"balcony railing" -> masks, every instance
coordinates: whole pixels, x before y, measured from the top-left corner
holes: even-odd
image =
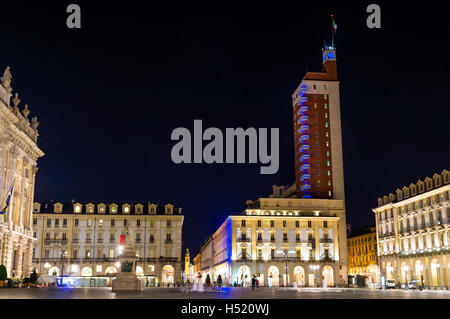
[[[103,243],[103,238],[98,238],[97,242],[99,243]]]
[[[56,244],[60,244],[64,245],[67,244],[68,240],[66,239],[44,239],[44,243],[45,245]]]
[[[110,238],[109,241],[111,243],[115,243],[116,242],[115,238]]]
[[[167,244],[172,244],[172,239],[166,239],[165,242]]]
[[[333,239],[331,238],[321,238],[320,241],[320,243],[333,243]]]
[[[245,238],[239,237],[241,238],[237,238],[237,242],[249,242],[252,240],[249,238]]]
[[[330,263],[335,262],[335,259],[330,257],[323,257],[318,260],[320,262],[324,262],[324,263],[328,262]]]

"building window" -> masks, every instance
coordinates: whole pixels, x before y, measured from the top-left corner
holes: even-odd
[[[37,225],[37,218],[33,218],[33,225]]]
[[[140,219],[136,219],[138,220],[136,221],[137,227],[140,227]]]
[[[275,257],[275,248],[271,248],[271,258],[274,259]]]
[[[275,242],[275,234],[273,232],[270,234],[270,238],[271,242]]]
[[[149,238],[149,242],[152,243],[154,242],[154,234],[150,234]]]
[[[312,226],[312,221],[308,221],[308,228],[311,228]]]
[[[274,220],[270,220],[270,227],[274,227]]]
[[[283,233],[283,242],[287,242],[288,240],[288,235],[287,237],[288,234],[287,233]]]
[[[287,221],[285,220],[283,220],[282,224],[283,222],[283,226],[284,228],[287,227]]]
[[[111,227],[114,227],[115,225],[115,221],[113,218],[111,221]]]
[[[127,219],[124,219],[124,226],[127,226]]]
[[[241,227],[246,227],[246,220],[242,220],[241,223]]]
[[[63,227],[66,227],[67,225],[67,219],[63,219]]]
[[[59,219],[55,219],[55,227],[58,227],[59,225]]]
[[[299,221],[297,221],[299,220],[295,221],[296,228],[297,228],[301,227],[299,225]]]
[[[257,223],[257,227],[261,227],[262,223],[261,220],[258,220]]]
[[[47,227],[50,227],[51,225],[51,219],[47,219]]]
[[[167,220],[167,227],[171,227],[171,220]]]

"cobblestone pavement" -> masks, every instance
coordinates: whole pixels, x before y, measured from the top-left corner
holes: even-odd
[[[0,289],[0,299],[70,299],[74,298],[81,299],[191,299],[208,299],[212,298],[225,299],[339,299],[450,299],[450,291],[424,290],[425,291],[413,290],[387,290],[336,288],[330,288],[326,289],[318,288],[303,288],[299,289],[287,288],[260,288],[254,291],[250,288],[222,288],[221,292],[214,291],[196,292],[182,292],[176,288],[145,288],[141,291],[137,292],[123,292],[115,293],[111,291],[111,288],[20,288]]]

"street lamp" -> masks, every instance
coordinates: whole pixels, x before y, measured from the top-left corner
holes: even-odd
[[[284,286],[287,287],[288,276],[287,272],[288,266],[287,262],[288,258],[287,260],[288,256],[286,251],[285,253],[285,279]]]
[[[419,264],[418,267],[420,273],[421,281],[421,287],[423,288],[424,285],[423,280],[423,265],[421,264]]]
[[[438,263],[437,265],[436,263],[437,271],[438,286],[440,289],[440,264]]]
[[[314,271],[314,286],[316,286],[316,269],[317,271],[320,267],[317,265],[310,265],[310,269]]]

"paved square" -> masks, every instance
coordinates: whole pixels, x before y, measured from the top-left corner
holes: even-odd
[[[316,288],[303,288],[299,289],[287,288],[260,288],[254,291],[250,288],[222,288],[222,292],[214,292],[210,291],[200,292],[182,292],[176,288],[145,288],[141,291],[137,292],[125,292],[113,293],[109,287],[101,288],[22,288],[0,289],[0,299],[212,299],[327,299],[450,299],[450,291],[424,290],[425,291],[413,290],[385,290],[338,288],[330,288],[326,289]]]

